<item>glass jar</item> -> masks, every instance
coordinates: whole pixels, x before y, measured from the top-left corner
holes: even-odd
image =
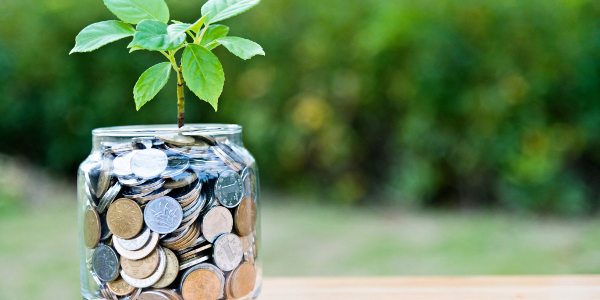
[[[93,146],[91,154],[81,165],[78,172],[78,211],[81,287],[83,299],[157,299],[174,300],[255,299],[260,293],[262,281],[262,270],[258,253],[260,242],[260,227],[258,170],[253,157],[243,146],[240,125],[200,124],[186,126],[180,129],[168,125],[101,128],[93,131]]]

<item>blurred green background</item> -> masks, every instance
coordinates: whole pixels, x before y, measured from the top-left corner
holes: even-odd
[[[186,122],[238,123],[244,127],[245,146],[258,158],[264,195],[265,266],[267,275],[514,274],[551,273],[597,273],[600,262],[599,226],[600,142],[600,2],[591,0],[421,0],[265,0],[250,12],[224,22],[232,28],[230,35],[246,37],[261,44],[268,55],[243,62],[221,47],[215,51],[225,68],[226,82],[218,113],[188,92]],[[0,153],[4,153],[0,170],[5,181],[0,182],[0,231],[9,236],[0,240],[0,273],[25,287],[37,280],[21,280],[12,273],[74,272],[76,261],[67,255],[56,261],[57,250],[75,255],[75,228],[73,183],[76,167],[90,152],[92,128],[119,125],[176,123],[175,77],[154,100],[136,112],[131,91],[141,72],[163,60],[160,54],[138,51],[128,55],[125,40],[91,53],[68,55],[78,32],[90,23],[114,18],[100,0],[3,0],[0,14]],[[197,20],[203,0],[167,0],[173,19],[188,22]],[[39,231],[58,234],[50,240],[39,238]],[[49,264],[40,272],[38,259]],[[36,242],[46,245],[46,250],[31,246]],[[77,281],[76,273],[68,273],[72,281]],[[22,251],[32,248],[45,254]],[[9,292],[0,284],[0,294]]]

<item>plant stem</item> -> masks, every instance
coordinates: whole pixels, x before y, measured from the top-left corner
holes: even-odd
[[[184,89],[185,81],[182,72],[181,67],[177,69],[177,92],[178,102],[177,106],[178,110],[178,127],[180,128],[184,126],[185,108],[185,100]]]

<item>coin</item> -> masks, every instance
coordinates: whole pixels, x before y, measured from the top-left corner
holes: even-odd
[[[228,233],[232,231],[233,225],[233,218],[230,212],[227,208],[221,207],[215,207],[210,210],[204,217],[201,224],[201,230],[206,240],[212,243],[217,236],[223,233]]]
[[[158,243],[159,239],[159,234],[154,232],[152,235],[150,240],[146,246],[139,250],[135,251],[130,251],[125,249],[120,245],[118,240],[114,236],[113,239],[114,247],[119,254],[123,257],[133,260],[138,260],[143,258],[150,254],[154,250]]]
[[[99,213],[103,213],[116,197],[118,193],[119,193],[121,189],[121,185],[119,182],[115,182],[115,184],[111,186],[101,199],[97,207],[97,209]]]
[[[117,176],[125,176],[130,175],[133,173],[131,169],[131,158],[140,150],[135,150],[123,155],[119,156],[116,157],[113,162],[113,174]]]
[[[246,196],[252,198],[254,202],[255,201],[257,200],[257,195],[256,191],[257,189],[256,176],[254,168],[251,166],[247,166],[242,173],[242,177],[244,188],[244,196]]]
[[[150,286],[156,283],[161,278],[165,271],[166,267],[166,256],[164,251],[162,247],[158,247],[160,258],[160,262],[156,272],[149,277],[144,279],[136,279],[128,276],[122,269],[120,273],[122,277],[126,282],[135,287],[140,288],[145,288]]]
[[[159,135],[155,137],[159,139],[166,143],[167,143],[178,146],[189,146],[194,145],[195,141],[193,137],[181,135],[182,134],[162,134],[164,135]]]
[[[101,162],[101,166],[98,181],[96,188],[96,197],[100,199],[103,197],[109,186],[112,174],[113,168],[113,160],[105,158]]]
[[[150,290],[152,291],[146,291],[140,294],[140,297],[139,295],[138,300],[171,300],[171,298],[162,292],[160,291]]]
[[[179,263],[178,259],[174,253],[170,249],[164,248],[163,249],[166,255],[166,267],[165,271],[163,275],[158,282],[151,286],[157,288],[163,288],[169,286],[177,278],[179,270]]]
[[[180,267],[179,265],[179,270],[184,270],[186,269],[194,266],[207,261],[211,257],[209,256],[199,257],[195,256],[187,260],[181,262]]]
[[[168,164],[168,165],[167,169],[160,175],[164,178],[168,178],[176,176],[181,174],[188,168],[190,163],[188,158],[170,158]]]
[[[109,282],[115,280],[119,273],[119,263],[118,258],[115,252],[111,247],[104,245],[99,245],[94,252],[92,262],[93,269],[99,279],[105,282]]]
[[[124,239],[130,239],[136,236],[140,231],[144,225],[143,214],[141,209],[138,204],[131,200],[126,198],[121,198],[114,202],[110,207],[107,213],[107,218],[108,226],[115,236]]]
[[[168,158],[164,152],[156,149],[147,149],[137,152],[131,159],[131,169],[133,173],[137,176],[142,178],[147,179],[153,178],[158,176],[166,170],[168,163]]]
[[[112,235],[112,231],[111,233],[109,226],[108,228],[107,218],[105,213],[101,214],[99,214],[101,223],[101,234],[100,239],[103,241],[111,237]]]
[[[172,198],[167,196],[166,196],[150,201],[147,205],[144,211],[144,217],[146,224],[151,230],[160,234],[167,234],[172,232],[178,228],[181,223],[183,215],[182,209],[178,202]]]
[[[180,295],[176,292],[172,290],[168,289],[161,289],[157,290],[160,291],[164,294],[165,294],[169,296],[171,300],[184,300],[181,295]]]
[[[241,239],[237,235],[233,234],[225,234],[218,237],[214,244],[214,251],[213,258],[217,266],[221,269],[225,271],[230,271],[237,267],[241,261],[243,257],[243,247]]]
[[[134,186],[139,185],[145,182],[147,180],[142,178],[141,178],[132,174],[130,175],[124,176],[120,176],[119,175],[118,180],[122,185],[129,186]]]
[[[90,205],[91,206],[95,209],[96,209],[98,204],[98,200],[95,195],[90,188],[86,183],[84,189]]]
[[[253,235],[251,234],[249,235],[240,237],[241,241],[242,239],[243,251],[244,253],[248,252],[251,248],[253,243]]]
[[[163,187],[165,180],[160,178],[155,178],[157,179],[152,179],[148,181],[143,184],[131,187],[130,190],[135,193],[144,194],[148,194]]]
[[[100,174],[101,165],[98,161],[90,160],[86,160],[86,162],[82,164],[81,169],[85,178],[86,186],[94,196],[96,199],[96,191],[95,187],[97,186],[99,174]]]
[[[232,208],[238,205],[242,199],[243,187],[241,177],[234,171],[229,170],[220,174],[215,185],[215,195],[218,201],[225,207]]]
[[[171,189],[163,189],[161,188],[149,194],[143,196],[136,199],[140,204],[144,204],[148,202],[162,197],[166,195],[170,192],[171,192]]]
[[[114,294],[118,296],[123,296],[131,294],[135,289],[136,288],[130,285],[124,280],[120,277],[119,277],[115,280],[107,283],[108,289]]]
[[[86,212],[84,219],[84,241],[87,248],[91,249],[95,248],[98,244],[100,240],[101,232],[101,226],[100,217],[95,209],[91,209]]]
[[[118,242],[125,250],[134,251],[138,250],[145,246],[147,244],[151,237],[151,230],[146,226],[144,226],[144,227],[140,233],[136,236],[131,239],[122,239],[118,237],[114,237]]]
[[[197,175],[194,171],[188,170],[179,175],[175,176],[172,177],[165,182],[164,187],[164,188],[171,189],[177,189],[192,184],[197,179]]]
[[[231,272],[227,279],[226,284],[226,293],[228,299],[238,299],[243,297],[251,293],[254,289],[256,281],[256,269],[252,264],[248,263],[243,263],[237,268]]]
[[[186,260],[189,259],[194,256],[200,254],[200,253],[209,249],[212,247],[212,244],[209,244],[202,247],[197,248],[180,255],[180,259],[182,260]]]
[[[120,260],[121,267],[124,272],[131,277],[137,279],[144,279],[148,277],[154,273],[158,267],[159,263],[159,252],[157,248],[149,254],[149,255],[142,259],[138,260],[130,260],[124,257],[121,257]]]
[[[224,283],[219,275],[214,271],[207,269],[198,269],[189,274],[184,281],[181,289],[184,300],[215,300],[219,298]]]
[[[249,197],[244,197],[242,201],[235,211],[234,218],[234,222],[237,232],[242,236],[246,236],[251,234],[254,230],[257,218],[257,206],[255,202]]]

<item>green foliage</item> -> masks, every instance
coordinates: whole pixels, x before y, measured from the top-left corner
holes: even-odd
[[[139,110],[145,104],[156,96],[161,89],[165,86],[168,81],[172,66],[170,62],[164,62],[156,65],[144,72],[134,87],[134,97],[136,104],[136,109]]]
[[[225,80],[223,69],[219,60],[214,54],[204,47],[199,45],[191,44],[184,51],[182,58],[182,63],[183,75],[190,89],[201,99],[210,103],[217,112],[218,107],[218,99],[222,91]]]
[[[227,73],[227,85],[220,98],[218,114],[205,101],[187,101],[186,117],[189,122],[239,123],[244,126],[244,143],[258,160],[262,186],[319,195],[333,201],[349,203],[382,199],[418,206],[466,207],[500,207],[517,210],[583,215],[598,210],[600,195],[600,100],[600,2],[589,0],[545,0],[513,1],[443,0],[433,1],[383,0],[285,0],[261,2],[252,12],[222,22],[231,28],[231,35],[258,41],[270,53],[265,58],[243,61],[222,47],[213,49]],[[73,175],[77,165],[89,154],[91,129],[104,126],[172,123],[176,108],[172,100],[176,91],[173,81],[138,113],[130,97],[138,76],[151,66],[166,61],[154,52],[136,51],[129,56],[122,50],[129,43],[121,40],[90,54],[66,56],[78,31],[93,22],[111,19],[111,14],[98,0],[4,0],[0,21],[0,152],[25,156],[52,169]],[[170,1],[173,18],[191,24],[198,20],[203,1]]]
[[[222,25],[209,25],[204,35],[201,40],[200,44],[206,47],[207,49],[212,50],[220,45],[218,42],[214,42],[216,39],[226,37],[229,32],[229,27]]]
[[[173,40],[172,37],[167,30],[168,25],[159,21],[151,20],[143,20],[138,25],[133,40],[129,46],[132,47],[137,47],[152,51],[160,51],[175,50],[182,46],[185,42],[186,35],[180,35]]]
[[[116,21],[107,21],[93,24],[85,28],[76,38],[76,47],[70,52],[90,52],[112,42],[133,35],[133,40],[129,45],[130,53],[139,50],[159,51],[170,61],[152,67],[141,76],[134,89],[134,98],[137,110],[154,98],[167,82],[171,67],[178,73],[178,84],[183,84],[180,80],[182,74],[189,88],[201,99],[211,104],[216,111],[218,107],[218,101],[224,86],[224,73],[220,61],[210,51],[219,45],[213,40],[223,37],[222,41],[231,52],[244,59],[248,59],[258,54],[265,55],[260,45],[248,40],[237,38],[225,38],[229,29],[223,26],[210,24],[226,19],[244,12],[258,4],[261,0],[209,0],[202,8],[202,17],[192,24],[177,21],[167,26],[170,18],[169,8],[164,0],[103,0],[108,9],[123,21],[138,25],[135,29],[129,24]],[[185,47],[180,69],[175,58],[175,54]],[[183,113],[184,103],[179,103],[179,124],[183,127]],[[177,101],[185,101],[182,89],[177,89]],[[188,35],[192,38],[191,43],[187,42]],[[209,43],[201,44],[202,40]],[[209,28],[213,30],[206,34]]]
[[[245,60],[249,59],[256,55],[265,55],[265,53],[260,45],[252,41],[245,39],[237,37],[222,37],[215,41],[221,44],[225,47],[232,53]]]
[[[89,52],[97,49],[105,45],[123,38],[131,36],[137,31],[129,24],[117,21],[105,21],[89,25],[76,37],[76,47],[69,53],[80,52]]]
[[[170,15],[168,6],[164,0],[103,0],[108,9],[112,12],[119,18],[128,23],[137,24],[144,20],[156,20],[167,24]]]

